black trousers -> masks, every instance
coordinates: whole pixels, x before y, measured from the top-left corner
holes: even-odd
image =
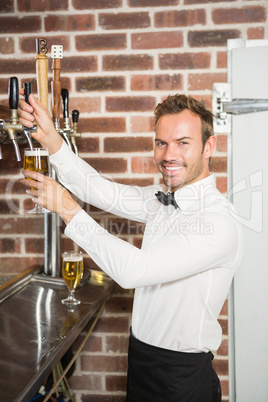
[[[138,340],[131,333],[129,343],[128,366],[127,393],[126,402],[221,402],[221,391],[220,382],[216,373],[212,366],[213,357],[212,353],[186,353],[173,351],[160,348],[147,344]]]

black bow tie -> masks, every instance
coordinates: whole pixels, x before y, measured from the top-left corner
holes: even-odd
[[[179,208],[178,204],[177,204],[175,199],[174,196],[174,192],[170,193],[169,191],[166,195],[164,192],[158,191],[155,195],[160,202],[165,205],[173,204],[172,205],[176,208],[174,209]]]

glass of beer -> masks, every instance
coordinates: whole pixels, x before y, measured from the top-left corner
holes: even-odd
[[[62,268],[62,275],[65,282],[68,288],[68,297],[60,302],[68,306],[73,306],[81,303],[80,300],[77,300],[74,295],[75,291],[83,276],[83,259],[82,252],[68,251],[64,252]]]
[[[29,148],[25,148],[24,153],[24,162],[23,169],[25,170],[29,170],[38,172],[47,176],[49,176],[50,172],[49,155],[48,150],[45,148],[35,148],[31,149]],[[37,203],[33,209],[29,211],[28,212],[28,213],[33,214],[38,214],[46,212],[49,212],[44,208],[42,207]]]

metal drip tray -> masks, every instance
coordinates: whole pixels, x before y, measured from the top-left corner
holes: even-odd
[[[0,319],[1,323],[0,334],[0,388],[1,402],[28,402],[36,393],[55,365],[69,348],[88,322],[93,316],[106,298],[110,295],[114,282],[110,279],[102,286],[93,286],[86,277],[82,286],[77,289],[76,296],[81,300],[81,304],[70,310],[60,302],[67,294],[67,289],[61,278],[47,278],[42,273],[42,267],[34,267],[16,280],[11,281],[0,288]]]

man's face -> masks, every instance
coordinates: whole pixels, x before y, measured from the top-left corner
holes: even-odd
[[[174,191],[186,185],[193,183],[206,177],[209,175],[208,162],[215,145],[215,137],[213,136],[208,139],[203,150],[201,127],[201,118],[188,110],[185,110],[177,114],[172,114],[161,116],[156,125],[156,132],[154,158],[157,166],[163,177],[164,184],[171,190]]]

